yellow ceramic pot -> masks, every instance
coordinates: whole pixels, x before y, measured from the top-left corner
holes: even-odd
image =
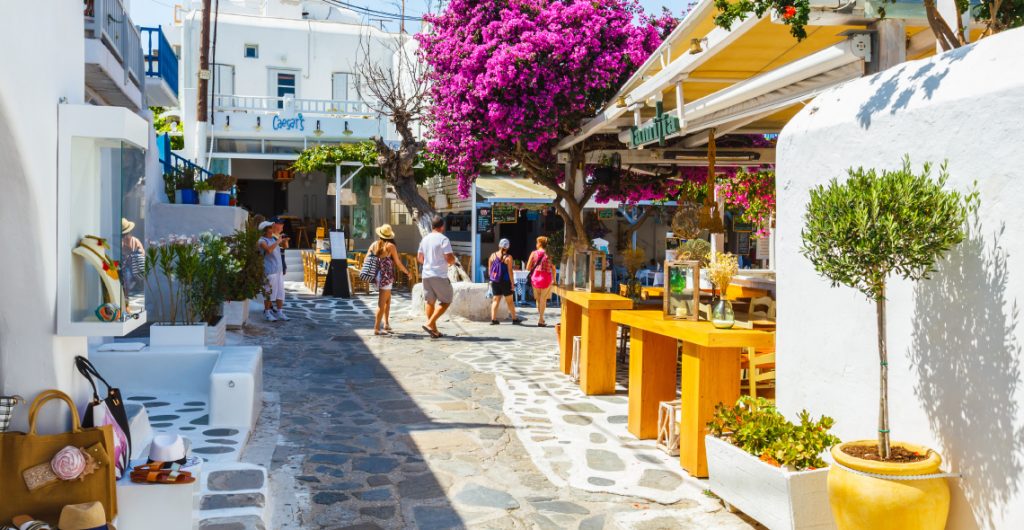
[[[836,466],[831,466],[827,480],[830,506],[839,530],[944,530],[950,505],[950,491],[945,477],[920,480],[890,480],[853,473]],[[866,460],[851,456],[842,451],[842,447],[854,445],[874,445],[878,442],[871,439],[840,444],[831,449],[832,458],[841,465],[854,470],[875,474],[908,476],[940,473],[941,455],[925,447],[902,442],[892,442],[893,447],[899,446],[912,451],[928,455],[928,459],[908,464],[891,463]]]

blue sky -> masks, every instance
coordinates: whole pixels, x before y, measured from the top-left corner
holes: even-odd
[[[146,26],[167,25],[171,23],[173,6],[176,3],[186,4],[189,0],[124,0],[129,4],[131,17],[136,25]],[[395,13],[399,12],[400,1],[394,0],[338,0],[345,3],[369,8],[377,11]],[[662,6],[668,6],[678,15],[689,0],[639,0],[648,12],[660,13]],[[428,5],[438,6],[438,0],[407,0],[406,7],[406,14],[415,17],[419,17],[428,9]],[[389,29],[397,30],[398,22],[384,23]],[[416,22],[409,23],[410,31],[418,31],[418,26]]]

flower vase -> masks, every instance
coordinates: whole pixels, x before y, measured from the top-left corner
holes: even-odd
[[[735,323],[735,317],[733,308],[731,302],[720,298],[713,302],[710,319],[714,327],[720,329],[731,329]]]

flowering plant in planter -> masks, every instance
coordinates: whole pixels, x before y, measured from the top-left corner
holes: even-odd
[[[799,40],[803,40],[807,35],[805,27],[809,20],[810,6],[809,0],[741,0],[737,1],[725,0],[715,0],[715,6],[720,13],[714,19],[716,25],[728,30],[738,21],[743,19],[752,14],[759,18],[768,12],[775,14],[783,23],[790,26],[790,33]]]
[[[740,169],[732,174],[720,176],[716,188],[720,196],[723,197],[727,206],[742,209],[741,219],[754,224],[756,228],[754,237],[763,237],[768,235],[775,215],[776,202],[775,185],[775,170],[767,169],[754,170],[746,169]]]

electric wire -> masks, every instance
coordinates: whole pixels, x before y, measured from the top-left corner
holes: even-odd
[[[400,20],[404,18],[401,14],[375,10],[370,8],[349,3],[342,0],[321,0],[324,2],[333,6],[350,9],[364,15],[382,17],[392,20]],[[404,19],[412,21],[423,22],[422,17],[417,17],[405,14]]]

